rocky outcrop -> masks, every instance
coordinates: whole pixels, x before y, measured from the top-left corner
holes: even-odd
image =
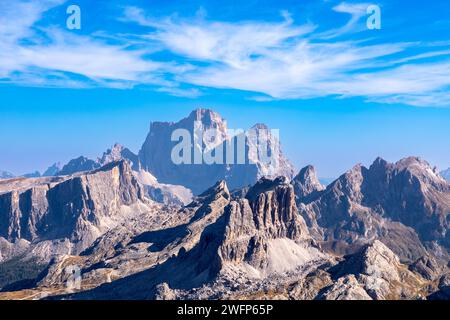
[[[312,166],[307,166],[301,170],[297,176],[291,182],[294,188],[295,195],[298,203],[309,203],[313,199],[319,195],[325,188],[319,181],[316,174],[315,168]]]
[[[218,180],[225,180],[230,188],[233,189],[253,184],[262,176],[276,177],[280,175],[293,176],[293,167],[280,151],[277,156],[268,160],[264,158],[268,151],[262,148],[274,148],[279,149],[279,142],[277,137],[271,135],[266,126],[258,125],[254,127],[250,136],[243,134],[230,135],[226,122],[219,114],[207,109],[197,109],[186,118],[178,122],[152,122],[150,132],[139,153],[139,158],[142,164],[143,169],[152,173],[160,183],[185,186],[197,194],[201,193]],[[172,154],[174,148],[181,142],[186,142],[189,147],[186,151],[187,159],[182,163],[173,163]],[[173,142],[171,135],[181,129],[189,136]],[[195,124],[200,124],[200,131],[195,128]],[[212,159],[205,159],[205,154],[209,154]],[[212,135],[208,136],[205,132],[209,131]],[[267,143],[262,143],[263,139]]]
[[[78,252],[89,245],[113,223],[124,218],[122,214],[123,207],[145,202],[143,188],[132,174],[130,167],[125,161],[111,163],[97,170],[64,178],[23,180],[24,185],[15,186],[11,184],[11,191],[6,191],[0,194],[0,236],[12,242],[21,239],[32,241],[65,238],[70,239]],[[3,184],[2,189],[8,189]]]
[[[349,275],[344,277],[340,278],[331,286],[321,293],[318,299],[323,300],[373,300],[367,293],[362,286],[353,275]]]
[[[363,288],[370,297],[377,300],[392,299],[398,299],[405,297],[412,299],[420,298],[421,288],[425,281],[408,270],[407,267],[401,264],[399,258],[387,247],[381,242],[377,240],[372,243],[365,246],[355,254],[348,256],[340,263],[329,270],[333,277],[337,281],[334,286],[341,284],[347,284],[342,287],[346,289],[349,285],[352,288]]]
[[[256,269],[268,273],[285,271],[312,259],[313,253],[309,251],[309,234],[305,223],[299,214],[296,207],[293,189],[284,178],[273,180],[263,178],[247,192],[247,198],[236,201],[232,201],[225,211],[223,238],[219,247],[219,255],[222,265],[228,262],[237,263],[245,262]]]
[[[302,214],[311,222],[309,226],[314,229],[313,235],[318,235],[323,240],[336,246],[361,245],[365,242],[377,239],[382,240],[400,256],[402,260],[412,262],[426,254],[425,246],[430,247],[432,242],[438,243],[446,248],[450,245],[448,232],[450,207],[450,184],[445,180],[423,160],[416,158],[407,158],[400,161],[395,164],[391,164],[379,158],[368,169],[359,164],[343,175],[329,186],[313,201],[301,207]]]

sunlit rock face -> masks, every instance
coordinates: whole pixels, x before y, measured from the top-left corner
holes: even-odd
[[[314,234],[335,248],[340,247],[356,248],[368,241],[376,239],[383,240],[402,260],[412,262],[424,255],[426,251],[425,247],[435,252],[437,256],[442,256],[438,247],[450,248],[450,239],[448,234],[450,207],[450,184],[426,162],[418,158],[410,157],[393,164],[379,158],[368,168],[358,165],[351,169],[322,191],[310,202],[299,206]]]
[[[130,206],[139,202],[145,202],[143,189],[134,176],[127,162],[121,161],[111,163],[97,170],[68,176],[51,178],[24,179],[6,180],[1,183],[0,190],[0,236],[12,242],[22,238],[29,241],[69,238],[78,249],[82,250],[89,245],[115,221],[122,219],[123,207]]]

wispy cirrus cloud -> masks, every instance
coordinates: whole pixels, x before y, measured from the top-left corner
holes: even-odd
[[[360,22],[362,22],[362,18],[366,16],[367,12],[367,8],[372,4],[368,3],[351,3],[343,2],[331,8],[336,12],[350,15],[350,18],[346,24],[336,29],[329,30],[318,35],[319,38],[326,39],[331,39],[348,33],[360,31],[364,29],[364,24]]]
[[[89,85],[128,88],[137,85],[156,85],[156,90],[177,96],[196,97],[208,88],[231,89],[250,91],[251,98],[261,101],[276,99],[303,99],[332,96],[341,97],[363,97],[370,101],[385,103],[401,103],[418,106],[448,106],[450,79],[450,48],[447,39],[431,43],[392,42],[374,41],[370,38],[354,41],[349,40],[349,36],[363,30],[368,3],[341,3],[329,9],[350,17],[342,26],[319,32],[318,25],[311,23],[297,25],[288,12],[282,12],[278,21],[218,21],[206,18],[205,13],[189,19],[184,19],[178,15],[166,17],[151,17],[142,8],[126,7],[123,15],[117,19],[128,25],[140,25],[139,31],[125,36],[101,31],[86,35],[76,35],[54,28],[48,28],[41,30],[49,40],[44,43],[33,31],[33,26],[48,8],[64,1],[44,1],[47,6],[35,6],[28,4],[31,13],[8,31],[0,31],[0,39],[6,43],[5,49],[0,54],[0,81],[45,85],[81,87]],[[15,19],[14,8],[9,10],[6,19]],[[163,60],[158,56],[161,52],[168,53]],[[32,40],[30,44],[24,45],[22,39]]]
[[[126,44],[109,44],[101,39],[93,36],[77,35],[56,27],[40,28],[34,26],[40,20],[45,12],[66,2],[62,0],[47,1],[32,1],[2,2],[1,7],[2,14],[0,24],[7,28],[0,28],[0,39],[3,47],[0,53],[0,81],[4,83],[11,82],[24,85],[49,86],[60,86],[81,88],[96,85],[112,87],[124,87],[139,83],[157,83],[164,82],[155,75],[162,69],[169,70],[173,67],[166,63],[144,59],[145,50],[126,50]]]
[[[126,13],[126,18],[154,29],[147,37],[153,41],[157,41],[173,52],[201,63],[209,62],[205,65],[200,65],[177,76],[179,81],[205,87],[245,90],[264,94],[269,97],[253,97],[259,101],[270,99],[303,99],[328,96],[352,97],[356,96],[365,97],[369,100],[387,103],[403,103],[420,106],[431,106],[448,105],[446,98],[450,80],[449,59],[443,59],[433,63],[421,61],[433,57],[446,56],[449,50],[432,50],[419,54],[407,54],[422,47],[431,48],[428,44],[412,43],[392,43],[370,44],[366,41],[339,40],[339,36],[354,31],[353,27],[365,16],[368,4],[351,4],[343,3],[333,8],[337,12],[350,14],[351,18],[343,27],[323,33],[317,34],[313,25],[295,26],[290,18],[278,23],[262,24],[257,22],[237,23],[220,23],[212,21],[185,21],[178,18],[168,18],[163,21],[155,21],[146,17],[143,11],[131,7]],[[397,58],[398,54],[402,54],[404,58]]]

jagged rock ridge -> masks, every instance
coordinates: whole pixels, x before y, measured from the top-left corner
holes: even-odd
[[[13,189],[5,192],[1,189],[8,186],[8,181],[0,183],[0,236],[12,242],[22,239],[30,241],[58,239],[68,238],[72,242],[75,252],[79,252],[88,246],[106,230],[108,225],[124,218],[123,207],[145,202],[143,188],[132,174],[130,167],[125,161],[111,163],[97,170],[82,174],[65,177],[30,179],[18,179]]]
[[[449,169],[442,171],[441,174],[447,181],[450,181],[450,167]]]
[[[418,158],[410,157],[393,164],[389,163],[379,157],[369,168],[358,165],[343,175],[312,199],[299,205],[313,234],[332,245],[335,251],[339,246],[351,248],[355,244],[359,246],[365,242],[377,239],[382,240],[404,260],[414,261],[427,253],[425,247],[432,251],[434,246],[437,255],[441,255],[441,250],[435,247],[440,245],[448,249],[450,246],[448,230],[450,207],[450,184],[446,181],[426,162]]]
[[[229,187],[233,189],[253,184],[262,176],[269,176],[273,178],[280,175],[285,175],[291,178],[293,174],[293,167],[281,152],[276,160],[276,169],[263,162],[261,156],[262,150],[253,147],[262,148],[255,141],[244,137],[245,149],[245,154],[243,158],[245,164],[236,164],[239,157],[235,154],[232,162],[226,165],[227,153],[227,144],[237,147],[242,135],[230,136],[228,130],[226,122],[219,114],[207,109],[197,109],[186,118],[176,123],[170,122],[152,122],[150,132],[139,153],[139,158],[144,169],[150,172],[162,183],[182,185],[192,190],[196,194],[201,193],[218,180],[226,180]],[[191,137],[194,137],[196,122],[201,123],[204,130],[214,129],[216,133],[214,139],[209,140],[203,134],[201,141],[192,141],[191,159],[190,163],[175,164],[172,160],[172,151],[179,141],[172,141],[172,133],[179,128],[191,133]],[[202,161],[195,163],[195,154],[201,154],[201,151],[210,151],[214,155],[214,149],[223,151],[222,163],[207,164]],[[276,137],[266,134],[268,142],[265,147],[278,146],[279,142]],[[267,126],[257,125],[253,128],[256,136],[262,139],[259,133],[267,132]]]

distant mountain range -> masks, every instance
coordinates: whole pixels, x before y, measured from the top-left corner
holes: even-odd
[[[449,169],[442,171],[441,174],[446,180],[450,181],[450,167]]]
[[[281,152],[275,176],[260,158],[250,153],[246,154],[246,164],[188,165],[177,166],[171,161],[170,152],[174,146],[170,132],[178,128],[189,131],[194,121],[200,121],[204,126],[217,129],[221,138],[213,146],[231,142],[225,121],[211,110],[199,109],[177,123],[153,123],[149,134],[138,155],[117,144],[95,161],[80,157],[69,162],[50,177],[0,180],[0,270],[9,275],[8,280],[0,274],[0,298],[103,299],[370,299],[450,299],[450,232],[450,183],[427,162],[413,156],[391,164],[378,157],[369,168],[358,164],[324,187],[312,166],[308,166],[297,172]],[[79,271],[78,287],[70,286],[75,269]],[[34,266],[37,272],[17,271],[26,269]],[[264,130],[265,126],[258,123],[254,128]],[[269,143],[280,144],[273,136]],[[206,140],[201,143],[206,147],[212,141]],[[252,141],[246,142],[247,150]]]
[[[262,145],[256,144],[246,137],[244,141],[245,152],[243,159],[244,164],[227,163],[207,164],[175,164],[172,160],[172,151],[179,141],[172,141],[171,135],[176,130],[182,129],[194,136],[194,128],[196,123],[200,123],[204,130],[213,129],[218,131],[218,138],[213,147],[204,136],[200,145],[192,145],[189,151],[192,155],[196,152],[195,148],[206,149],[218,148],[227,151],[227,144],[238,145],[237,135],[230,135],[226,122],[220,115],[209,109],[196,109],[189,116],[175,123],[163,122],[153,122],[150,127],[150,131],[138,155],[121,145],[117,143],[96,160],[89,159],[83,156],[71,160],[61,168],[57,163],[46,170],[47,175],[68,175],[97,169],[112,161],[123,159],[127,160],[135,171],[146,170],[162,184],[185,186],[195,194],[199,194],[218,181],[224,179],[232,189],[254,184],[260,178],[264,176],[274,178],[278,176],[285,176],[291,179],[295,172],[294,167],[281,151],[277,159],[277,164],[273,168],[261,159]],[[250,129],[255,131],[258,138],[270,130],[266,125],[257,124]],[[278,137],[273,136],[267,136],[267,145],[279,145]],[[253,146],[254,153],[250,152]]]
[[[0,179],[7,179],[12,178],[15,176],[11,173],[6,171],[0,171]]]

